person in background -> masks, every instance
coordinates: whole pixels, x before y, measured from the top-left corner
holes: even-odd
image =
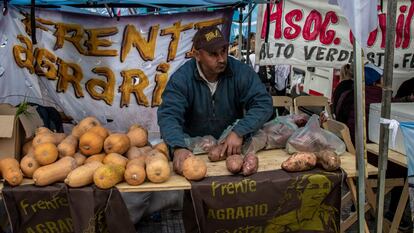
[[[346,64],[340,68],[340,78],[339,82],[334,91],[332,97],[332,111],[330,112],[335,112],[336,106],[338,102],[341,95],[346,91],[353,89],[353,69],[351,64]]]
[[[241,52],[239,48],[239,35],[236,35],[233,41],[230,45],[229,51],[229,55],[237,59],[239,59],[239,55],[241,58]],[[242,34],[242,49],[246,47],[245,45],[246,43],[245,39]]]
[[[255,41],[256,33],[252,32],[249,35],[249,39],[250,51],[249,58],[250,64],[249,64],[255,71],[257,74],[259,71],[259,65],[254,63],[256,62],[255,50]]]
[[[375,65],[369,63],[364,66],[365,78],[365,108],[366,128],[369,124],[369,106],[373,103],[381,103],[382,99],[382,80],[383,70]],[[346,124],[349,129],[352,142],[355,144],[355,121],[354,98],[353,85],[350,90],[344,91],[339,98],[335,111],[336,119]],[[391,198],[389,207],[385,214],[385,218],[392,221],[402,190],[402,187],[396,187],[391,190]],[[407,177],[407,170],[393,163],[388,163],[386,178],[398,178]],[[373,165],[378,167],[378,156],[368,154],[368,162]],[[400,224],[400,229],[405,230],[411,228],[412,224],[404,218],[403,219]],[[366,131],[366,138],[369,139],[368,131]],[[396,101],[394,98],[392,102]]]
[[[411,78],[411,79],[404,81],[400,86],[398,90],[396,95],[394,97],[394,102],[414,102],[414,78]]]
[[[365,65],[364,69],[365,77],[365,104],[366,126],[368,126],[369,112],[369,108],[370,104],[375,103],[381,103],[382,99],[382,80],[383,70],[370,63]],[[355,118],[354,101],[354,97],[353,84],[351,89],[342,92],[335,105],[334,112],[337,120],[346,124],[350,131],[351,138],[353,143],[355,143]]]

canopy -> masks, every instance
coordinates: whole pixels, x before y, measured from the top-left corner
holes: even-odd
[[[179,1],[165,0],[106,0],[35,0],[35,5],[56,5],[54,6],[63,5],[77,5],[94,6],[106,4],[117,5],[133,5],[152,6],[156,7],[163,6],[197,6],[210,7],[217,6],[230,5],[245,4],[248,0],[181,0]],[[6,0],[9,4],[18,5],[30,5],[32,0]]]

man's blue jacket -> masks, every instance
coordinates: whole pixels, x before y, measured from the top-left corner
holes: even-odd
[[[187,147],[184,141],[184,137],[192,136],[190,137],[211,135],[218,139],[224,130],[238,119],[241,119],[233,129],[236,134],[243,137],[258,130],[271,117],[273,109],[272,104],[272,98],[267,92],[264,85],[254,70],[247,65],[229,56],[226,70],[220,75],[215,93],[213,96],[205,80],[201,78],[197,69],[196,61],[194,58],[188,61],[177,70],[170,78],[162,95],[162,103],[158,109],[158,122],[162,137],[170,147]]]

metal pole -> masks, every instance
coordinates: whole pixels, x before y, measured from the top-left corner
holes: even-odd
[[[36,26],[35,9],[35,0],[31,0],[31,36],[32,42],[33,44],[37,44],[36,33]]]
[[[246,63],[249,64],[250,64],[250,57],[249,59],[250,51],[250,41],[251,25],[251,14],[252,4],[253,3],[249,2],[248,7],[250,13],[248,17],[248,26],[247,37],[248,41],[247,42],[247,46],[246,51],[247,49],[246,58]],[[252,64],[252,68],[254,68],[254,64]]]
[[[394,51],[396,18],[397,4],[398,1],[394,0],[389,0],[387,3],[387,21],[385,56],[382,99],[381,110],[381,117],[388,120],[390,117],[390,106],[392,95],[392,85],[394,62]],[[387,167],[388,155],[389,130],[387,125],[381,124],[380,127],[379,156],[379,161],[378,165],[379,171],[378,175],[377,202],[376,232],[382,232],[383,230],[384,197],[385,187],[385,180]]]
[[[365,145],[365,91],[364,70],[363,68],[364,64],[361,46],[357,42],[354,38],[353,51],[354,49],[354,61],[353,65],[355,73],[354,74],[354,104],[356,124],[355,125],[355,138],[356,152],[357,162],[356,164],[358,172],[358,184],[357,188],[358,194],[358,232],[364,232],[365,222],[365,160],[366,156]]]
[[[243,38],[242,31],[242,24],[243,14],[243,10],[240,6],[239,15],[239,31],[238,46],[239,50],[238,59],[241,60],[242,60],[242,42],[243,44],[242,36]]]

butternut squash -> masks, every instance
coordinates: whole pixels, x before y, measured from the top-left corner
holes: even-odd
[[[130,185],[136,186],[142,184],[145,180],[146,176],[145,167],[145,162],[139,159],[136,159],[128,161],[126,171],[125,169],[124,177],[125,181]]]
[[[126,156],[127,156],[129,160],[135,159],[140,157],[144,157],[144,161],[147,154],[153,149],[149,146],[147,146],[139,148],[135,147],[129,147],[131,148],[127,151]]]
[[[83,155],[90,155],[97,154],[101,152],[103,147],[104,138],[93,132],[89,131],[88,131],[81,136],[79,142],[79,148]]]
[[[33,150],[32,141],[34,140],[31,140],[27,142],[23,145],[22,150],[22,154],[25,155],[29,153],[29,151],[32,151],[33,154]]]
[[[45,133],[53,133],[53,131],[52,131],[46,127],[40,127],[35,130],[35,135],[37,135]]]
[[[168,159],[164,154],[157,150],[152,150],[147,153],[147,158],[150,157],[158,157],[164,160],[168,163],[169,161]]]
[[[96,170],[103,165],[101,162],[95,161],[91,162],[83,165],[76,168],[70,172],[64,181],[68,186],[73,187],[81,187],[93,183],[93,175]]]
[[[76,161],[78,166],[80,166],[84,164],[86,159],[86,156],[82,155],[84,154],[79,153],[75,153],[73,156]]]
[[[135,123],[136,124],[132,124],[129,128],[128,131],[129,131],[139,128],[144,128],[145,129],[142,125]]]
[[[37,135],[33,138],[32,145],[35,147],[40,144],[47,143],[51,143],[55,144],[56,140],[55,135],[52,133],[42,133]]]
[[[89,163],[93,161],[96,161],[103,162],[104,157],[105,159],[106,154],[104,153],[99,153],[101,154],[96,154],[89,157],[84,161],[84,164]]]
[[[102,126],[98,125],[99,126],[94,126],[87,131],[88,132],[92,132],[100,136],[104,139],[109,136],[109,133],[107,129]]]
[[[66,137],[67,135],[64,133],[55,133],[53,134],[55,137],[55,142],[53,142],[57,145],[61,143]]]
[[[72,130],[72,135],[73,135],[78,138],[79,138],[86,132],[91,128],[95,126],[99,126],[100,124],[100,123],[95,117],[89,116],[80,121],[79,124],[75,126]]]
[[[78,146],[78,140],[75,136],[71,135],[69,135],[60,143],[58,144],[57,148],[59,153],[59,157],[72,156],[75,154]]]
[[[16,186],[21,184],[23,180],[23,174],[21,170],[20,169],[19,163],[15,158],[11,157],[6,157],[0,160],[0,170],[4,179],[12,186]]]
[[[130,140],[128,136],[126,134],[114,133],[107,137],[104,142],[104,149],[106,153],[114,153],[123,154],[128,151],[128,150],[130,147]]]
[[[130,128],[130,129],[127,134],[127,135],[130,140],[130,144],[131,146],[142,147],[148,144],[148,133],[146,129],[138,125],[139,126],[131,127]]]
[[[73,127],[72,130],[71,135],[72,135],[77,138],[79,139],[82,135],[84,132],[80,129],[81,128],[77,125]]]
[[[58,157],[58,150],[55,144],[51,143],[43,143],[36,146],[35,145],[34,152],[34,156],[38,163],[43,166],[46,165],[50,164],[56,161]]]
[[[103,160],[103,164],[110,164],[110,163],[119,165],[125,168],[128,161],[128,159],[120,154],[116,153],[110,153],[106,155]]]
[[[155,149],[161,152],[168,158],[169,158],[168,148],[166,144],[167,143],[161,142],[159,143],[154,146],[153,145],[153,149]]]
[[[170,176],[171,170],[168,162],[163,154],[159,152],[155,152],[146,157],[146,170],[147,178],[152,182],[156,183],[160,183],[164,182],[168,180]]]
[[[94,182],[96,186],[102,189],[108,189],[113,187],[117,184],[123,180],[124,176],[125,168],[121,166],[114,164],[105,164],[97,169],[94,173],[93,178]]]
[[[73,157],[67,156],[60,159],[54,163],[44,166],[41,167],[36,170],[35,171],[33,175],[33,180],[36,186],[44,186],[52,184],[56,182],[63,181],[71,171],[77,167],[77,165],[76,161]]]
[[[191,156],[184,160],[183,165],[183,174],[186,179],[191,180],[200,180],[204,178],[207,172],[207,166],[205,162],[205,161],[198,157],[194,156]]]
[[[34,155],[32,154],[27,154],[21,159],[20,163],[20,167],[25,177],[32,178],[34,171],[40,167],[40,165],[34,157]]]

